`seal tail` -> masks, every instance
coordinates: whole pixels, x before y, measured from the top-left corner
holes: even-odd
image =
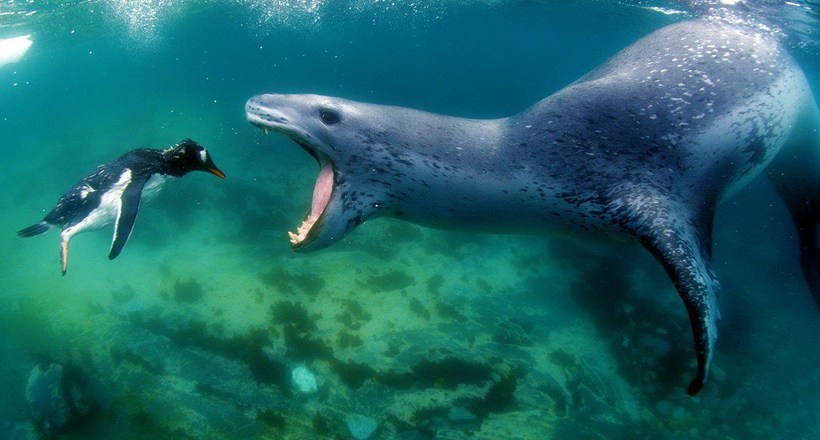
[[[54,226],[44,221],[38,223],[17,231],[17,235],[21,237],[30,237],[45,233],[50,230]]]

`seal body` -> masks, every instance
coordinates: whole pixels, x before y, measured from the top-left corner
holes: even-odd
[[[519,114],[496,120],[473,120],[314,95],[258,95],[246,103],[247,119],[256,126],[288,135],[317,159],[320,170],[309,215],[290,239],[297,250],[314,250],[330,245],[368,218],[385,214],[432,227],[510,232],[541,232],[559,230],[632,237],[640,241],[663,265],[683,299],[691,320],[699,370],[688,391],[697,394],[706,379],[717,334],[717,282],[711,269],[711,232],[715,209],[720,201],[766,169],[794,214],[801,236],[805,274],[820,299],[820,257],[814,227],[820,218],[820,116],[803,72],[775,38],[738,25],[705,20],[679,23],[649,34],[585,76]]]
[[[115,259],[124,247],[132,232],[142,195],[151,197],[157,194],[165,181],[169,178],[181,177],[190,172],[197,170],[208,171],[224,179],[224,174],[216,167],[206,149],[189,138],[166,150],[138,149],[129,152],[108,163],[98,166],[94,172],[81,180],[62,195],[55,206],[40,222],[17,232],[19,236],[28,237],[41,234],[55,227],[61,227],[61,265],[63,275],[67,270],[69,240],[76,234],[115,223],[115,228],[108,259]]]

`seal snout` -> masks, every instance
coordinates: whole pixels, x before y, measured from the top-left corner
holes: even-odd
[[[272,104],[270,97],[275,95],[257,95],[248,100],[245,106],[246,116],[250,123],[261,128],[267,132],[270,129],[274,129],[281,128],[289,124],[289,120],[281,111],[276,109]]]

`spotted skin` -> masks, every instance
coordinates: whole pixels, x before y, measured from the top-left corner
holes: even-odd
[[[646,36],[582,78],[517,115],[495,120],[473,120],[314,95],[258,95],[246,103],[247,120],[258,127],[287,134],[323,164],[332,163],[335,178],[330,202],[297,250],[308,251],[329,246],[368,218],[388,215],[431,227],[506,232],[539,233],[556,230],[635,238],[662,264],[680,294],[691,320],[698,368],[687,392],[699,393],[708,376],[717,335],[719,285],[711,267],[711,236],[714,213],[720,202],[766,169],[804,232],[800,235],[808,282],[820,302],[820,254],[813,229],[820,217],[820,138],[817,134],[820,116],[802,71],[774,38],[743,27],[707,20],[678,23]]]

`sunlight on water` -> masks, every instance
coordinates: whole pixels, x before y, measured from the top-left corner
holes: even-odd
[[[467,5],[483,4],[492,7],[506,7],[521,3],[514,0],[433,0],[429,1],[361,0],[210,0],[203,1],[183,0],[76,0],[61,2],[42,2],[11,0],[0,6],[0,29],[36,20],[44,14],[65,14],[63,25],[79,26],[101,11],[112,14],[124,27],[135,45],[148,47],[162,37],[163,28],[176,17],[217,4],[234,4],[247,9],[246,22],[261,32],[269,32],[281,27],[306,31],[317,28],[326,22],[355,18],[376,23],[392,23],[397,26],[423,26]],[[757,23],[765,29],[789,35],[791,44],[806,50],[820,53],[820,2],[816,0],[775,1],[713,0],[692,0],[681,2],[662,0],[588,0],[593,3],[614,3],[641,8],[667,15],[685,15],[692,12],[717,16],[735,22]]]
[[[261,31],[269,32],[281,27],[303,31],[309,31],[316,28],[328,19],[336,21],[343,17],[364,17],[374,22],[388,22],[411,18],[417,20],[417,25],[434,19],[449,8],[456,6],[462,1],[417,1],[371,0],[338,1],[330,0],[226,0],[226,2],[235,4],[248,9],[247,21]],[[127,29],[130,36],[138,45],[149,45],[155,43],[157,38],[161,38],[162,28],[172,19],[203,7],[211,2],[200,2],[189,0],[108,0],[99,2],[98,7],[110,9],[118,19]]]
[[[183,6],[186,2],[171,0],[110,0],[104,5],[112,9],[118,19],[123,22],[133,40],[141,44],[151,44],[158,36],[159,29],[163,21],[168,19],[173,15],[181,11]]]
[[[774,32],[787,37],[791,45],[820,56],[820,1],[814,0],[777,1],[765,0],[760,1],[744,0],[689,0],[691,7],[703,14],[722,17],[727,21],[754,25],[765,31]]]
[[[250,9],[258,25],[284,25],[298,27],[307,27],[315,24],[321,20],[323,13],[323,8],[327,5],[328,1],[324,0],[275,0],[271,1],[261,0],[232,0]]]
[[[415,18],[422,25],[424,21],[437,19],[442,14],[468,4],[482,4],[498,6],[516,2],[512,0],[433,0],[429,1],[367,0],[210,0],[203,1],[189,0],[76,0],[63,3],[65,7],[78,7],[110,10],[118,20],[126,26],[131,36],[140,43],[150,42],[159,36],[163,25],[175,17],[211,5],[220,3],[235,4],[248,9],[247,18],[251,24],[270,29],[281,26],[303,30],[307,30],[328,19],[338,19],[342,16],[363,16],[375,22],[397,21],[410,17]],[[36,7],[48,8],[37,3],[10,2],[19,9],[5,13],[29,16],[37,13]],[[670,9],[658,9],[665,11],[674,11]]]

